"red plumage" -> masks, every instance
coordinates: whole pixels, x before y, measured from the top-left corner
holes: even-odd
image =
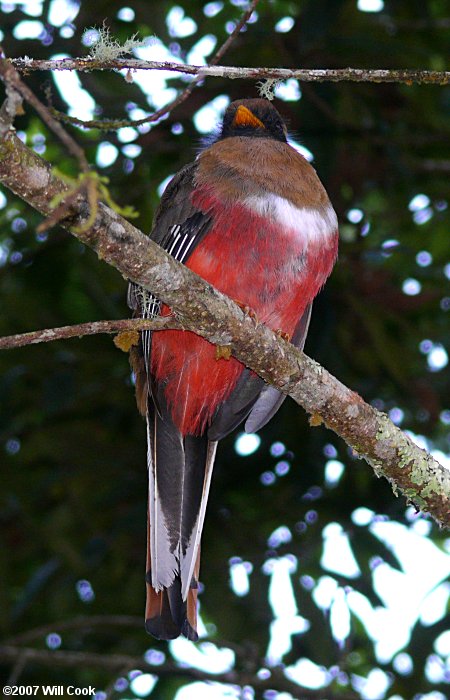
[[[208,190],[200,189],[193,192],[192,203],[200,210],[212,216],[212,228],[187,261],[186,266],[231,298],[242,301],[256,313],[259,321],[263,322],[275,331],[279,330],[291,337],[299,319],[330,273],[337,251],[337,236],[333,237],[331,244],[325,250],[314,243],[304,252],[304,241],[293,233],[286,235],[279,223],[268,222],[263,216],[250,212],[240,202],[226,206],[214,196],[214,187]],[[155,335],[152,347],[152,371],[158,381],[166,381],[165,394],[174,422],[183,435],[202,433],[210,422],[217,408],[230,394],[244,368],[236,359],[216,359],[215,347],[192,332],[169,331]],[[305,253],[306,258],[302,275],[295,268],[289,273],[289,262]]]
[[[331,271],[337,254],[337,220],[325,191],[310,164],[286,142],[286,129],[276,110],[265,100],[241,100],[228,107],[219,139],[173,179],[164,194],[150,236],[183,263],[228,296],[253,309],[259,320],[274,330],[288,334],[299,348],[304,345],[312,302]],[[149,543],[147,561],[147,630],[158,638],[169,639],[181,634],[196,640],[196,604],[201,535],[217,441],[245,420],[246,430],[256,430],[266,424],[284,398],[236,360],[217,359],[215,346],[190,331],[143,333],[140,346],[132,352],[139,406],[148,424],[149,510]],[[130,285],[130,304],[137,314],[147,317],[158,313],[158,302],[138,287]],[[160,313],[170,312],[164,305]]]

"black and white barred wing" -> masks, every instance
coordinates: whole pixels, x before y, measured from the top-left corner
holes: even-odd
[[[185,263],[209,229],[210,225],[210,218],[191,204],[191,196],[194,185],[193,181],[196,165],[195,162],[182,169],[173,179],[166,188],[155,216],[154,224],[150,237],[179,262]],[[161,302],[151,292],[135,283],[130,282],[128,289],[128,305],[134,312],[133,316],[148,319],[156,318],[160,314]],[[141,336],[142,350],[147,371],[151,348],[151,331],[142,331]]]

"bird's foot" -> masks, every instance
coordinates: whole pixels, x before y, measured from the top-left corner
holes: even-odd
[[[291,335],[285,332],[280,329],[277,329],[275,332],[277,336],[278,336],[288,342],[290,342],[291,338]]]
[[[140,337],[138,332],[133,330],[129,331],[123,331],[114,336],[113,341],[116,347],[124,352],[128,352],[133,346],[137,346],[139,342]]]
[[[235,300],[235,302],[244,313],[245,314],[254,320],[257,325],[258,322],[258,318],[256,313],[253,308],[252,308],[248,305],[238,300]]]
[[[222,359],[229,360],[231,357],[231,347],[226,345],[216,345],[216,354],[215,359],[218,360]]]

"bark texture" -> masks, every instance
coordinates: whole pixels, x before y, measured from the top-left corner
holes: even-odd
[[[271,384],[290,396],[312,415],[311,425],[323,423],[339,435],[363,458],[373,467],[377,475],[386,477],[391,483],[395,494],[401,492],[420,509],[430,513],[440,525],[450,526],[450,473],[429,454],[421,449],[386,416],[364,402],[360,396],[346,387],[323,368],[263,325],[259,325],[233,302],[167,254],[139,230],[105,205],[99,204],[95,220],[92,224],[86,195],[81,191],[70,199],[69,215],[59,223],[96,252],[98,257],[116,268],[123,276],[146,287],[171,308],[177,321],[185,328],[195,332],[217,345],[230,347],[233,355]],[[25,146],[10,127],[0,131],[0,181],[45,216],[51,214],[51,200],[58,195],[69,191],[66,184],[52,173],[51,165]]]

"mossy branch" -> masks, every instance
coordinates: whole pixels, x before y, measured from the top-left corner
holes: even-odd
[[[343,438],[357,454],[371,464],[377,475],[386,477],[393,486],[395,494],[399,491],[424,511],[429,513],[442,525],[450,526],[450,473],[429,454],[421,449],[386,416],[364,402],[359,395],[347,388],[314,361],[263,325],[258,325],[233,302],[174,259],[117,213],[100,202],[93,225],[85,226],[91,219],[91,209],[86,195],[80,190],[70,203],[70,216],[60,223],[81,241],[96,251],[98,257],[116,268],[123,276],[147,288],[171,308],[175,318],[185,328],[193,331],[217,345],[229,346],[233,355],[269,383],[290,396],[313,416],[313,423],[322,422]],[[51,199],[69,191],[66,183],[53,172],[50,164],[24,145],[12,130],[6,127],[0,131],[0,181],[45,216],[51,214]]]
[[[216,65],[202,66],[166,61],[149,61],[141,59],[119,58],[106,61],[89,57],[41,60],[25,57],[8,60],[19,71],[51,71],[66,70],[84,72],[99,70],[160,70],[196,76],[218,78],[259,80],[272,79],[279,80],[296,79],[302,82],[353,82],[423,84],[447,85],[450,81],[450,71],[434,71],[419,69],[376,69],[354,68],[331,69],[248,67],[226,66]]]

